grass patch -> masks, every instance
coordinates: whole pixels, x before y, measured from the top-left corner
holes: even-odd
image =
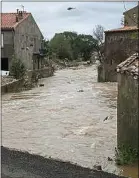
[[[131,148],[130,146],[124,146],[124,145],[120,147],[116,150],[116,156],[115,154],[116,158],[115,161],[117,165],[123,165],[132,164],[139,160],[139,150]]]

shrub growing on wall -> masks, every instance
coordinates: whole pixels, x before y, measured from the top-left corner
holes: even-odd
[[[26,68],[24,64],[21,60],[16,58],[17,57],[13,57],[11,65],[11,68],[10,72],[11,70],[11,75],[15,77],[16,79],[20,79],[23,78],[24,75],[26,71]]]

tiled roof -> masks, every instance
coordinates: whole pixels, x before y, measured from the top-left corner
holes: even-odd
[[[130,74],[135,76],[139,76],[139,53],[135,53],[135,54],[131,56],[126,60],[118,65],[117,68],[117,72],[123,73],[126,72],[130,73]]]
[[[112,29],[112,30],[105,31],[106,33],[109,32],[116,32],[129,31],[139,30],[139,28],[136,26],[124,26],[124,27],[116,29]]]
[[[1,29],[12,29],[16,28],[16,26],[26,19],[30,14],[31,13],[25,13],[27,12],[23,13],[23,17],[21,21],[20,19],[17,23],[16,20],[17,13],[1,13]]]

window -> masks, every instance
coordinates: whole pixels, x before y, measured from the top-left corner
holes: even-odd
[[[4,46],[4,43],[3,38],[4,34],[1,34],[1,48],[5,47]]]
[[[133,14],[133,18],[136,18],[136,14],[134,12]]]

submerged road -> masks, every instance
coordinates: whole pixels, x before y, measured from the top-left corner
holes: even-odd
[[[44,87],[36,87],[31,90],[18,93],[7,94],[2,96],[2,145],[10,148],[14,148],[36,154],[46,157],[50,157],[79,164],[81,166],[93,168],[94,165],[101,165],[103,170],[113,173],[119,173],[120,169],[115,166],[114,161],[108,161],[108,157],[114,159],[114,152],[116,145],[116,106],[117,88],[116,83],[97,83],[97,75],[96,66],[90,66],[92,67],[83,68],[76,70],[68,69],[56,71],[55,76],[39,80],[44,84]],[[104,120],[108,115],[108,119],[104,121]]]

